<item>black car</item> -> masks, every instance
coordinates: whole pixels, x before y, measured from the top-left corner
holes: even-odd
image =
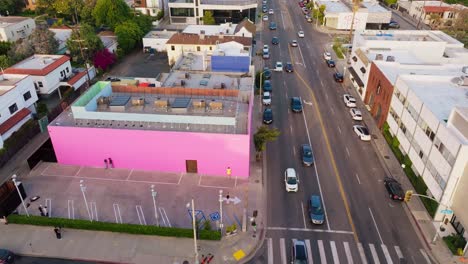
[[[4,249],[0,249],[0,263],[13,263],[14,261],[14,255],[11,251]]]
[[[107,76],[106,81],[115,82],[119,82],[122,81],[118,78],[114,77],[108,77]]]
[[[384,184],[389,194],[389,197],[393,200],[403,201],[405,195],[400,183],[396,180],[392,178],[388,177],[387,176],[384,180]]]
[[[294,112],[302,112],[302,103],[300,98],[298,97],[292,97],[291,100],[291,110]]]
[[[272,85],[270,80],[265,80],[263,86],[263,90],[266,92],[272,92]]]
[[[292,64],[293,63],[287,62],[285,66],[285,68],[284,66],[286,72],[294,72],[294,70]]]
[[[305,166],[310,166],[314,163],[314,159],[312,149],[310,145],[308,144],[304,144],[302,145],[301,146],[301,153],[302,161]]]
[[[268,67],[264,67],[264,71],[263,75],[267,81],[268,80],[271,78],[271,71]]]
[[[273,37],[272,40],[272,44],[274,45],[278,45],[279,43],[279,38],[277,37]]]
[[[337,72],[333,74],[334,80],[337,82],[341,82],[339,83],[343,82],[344,79],[343,74],[342,74],[338,72]]]
[[[327,60],[326,62],[328,67],[330,68],[334,68],[335,66],[335,62],[332,60]]]
[[[273,113],[271,108],[266,108],[263,113],[263,122],[266,124],[271,124],[273,121]]]

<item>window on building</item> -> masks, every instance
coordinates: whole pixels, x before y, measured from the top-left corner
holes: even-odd
[[[406,133],[407,130],[405,125],[401,122],[400,124],[400,128],[404,134],[405,133]]]
[[[176,17],[194,17],[195,11],[194,13],[194,8],[170,8],[171,16]],[[186,0],[186,2],[192,2],[194,1]]]
[[[32,97],[30,91],[29,91],[23,94],[24,101],[25,100],[26,101],[30,99]]]
[[[201,47],[199,46],[197,46],[197,51],[201,51]]]
[[[29,27],[28,23],[27,25],[26,25],[28,29]]]
[[[38,85],[41,89],[43,87],[43,83],[42,82],[38,82]]]
[[[212,49],[211,45],[209,48],[210,52]]]
[[[60,73],[61,77],[64,77],[64,72],[62,70]]]
[[[10,114],[14,114],[17,110],[18,112],[18,108],[16,103],[12,104],[14,105],[9,106],[9,107]]]
[[[171,47],[172,52],[173,51],[175,51],[175,46],[173,44]]]
[[[69,73],[69,69],[70,68],[66,67],[66,72]]]
[[[366,69],[363,67],[361,67],[360,70],[364,75],[366,73]]]
[[[424,156],[424,152],[423,154],[422,150],[420,150],[418,155],[420,155],[418,156],[422,159]]]

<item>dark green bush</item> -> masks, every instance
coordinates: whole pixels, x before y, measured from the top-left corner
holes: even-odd
[[[160,227],[148,225],[122,224],[103,222],[83,220],[79,219],[52,218],[37,216],[10,215],[8,218],[9,223],[16,224],[20,224],[44,226],[59,226],[65,228],[89,230],[114,232],[121,233],[162,236],[179,237],[193,238],[193,229],[179,228]],[[199,230],[199,239],[208,240],[221,240],[221,234],[217,231]]]
[[[462,235],[457,234],[453,234],[442,238],[443,239],[448,247],[454,255],[458,255],[459,254],[459,250],[457,249],[461,249],[463,250],[466,244],[466,240],[465,239]]]

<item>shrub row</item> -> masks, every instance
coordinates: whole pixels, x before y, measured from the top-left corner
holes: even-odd
[[[458,234],[455,234],[451,235],[444,237],[443,238],[448,247],[454,255],[459,255],[461,249],[462,254],[463,252],[463,248],[465,247],[466,243],[466,241],[464,237]]]
[[[341,45],[339,44],[334,44],[332,47],[335,52],[335,53],[339,59],[343,59],[344,57],[343,50],[342,52]]]
[[[160,227],[148,225],[122,224],[104,222],[94,221],[92,222],[87,220],[77,219],[53,218],[37,216],[11,215],[8,218],[9,223],[29,225],[48,226],[59,226],[65,228],[100,231],[106,231],[120,233],[163,236],[193,238],[193,229],[179,228]],[[198,230],[198,238],[204,240],[221,240],[221,232],[208,230]]]

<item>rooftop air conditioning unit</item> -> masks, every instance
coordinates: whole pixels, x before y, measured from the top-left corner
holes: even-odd
[[[386,61],[389,62],[394,62],[395,61],[395,57],[393,56],[387,56],[387,57]]]
[[[381,54],[376,54],[375,60],[383,60],[383,55]]]
[[[462,71],[463,73],[468,74],[468,66],[464,66],[463,68],[462,66]]]

